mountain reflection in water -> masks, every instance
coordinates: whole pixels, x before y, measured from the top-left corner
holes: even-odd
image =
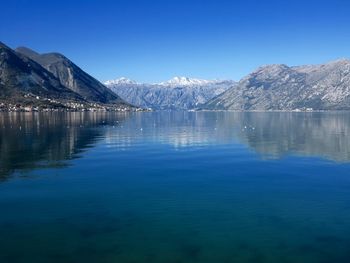
[[[128,142],[132,144],[134,140],[142,141],[147,140],[155,143],[170,144],[177,148],[223,144],[242,144],[252,149],[264,158],[279,158],[290,154],[321,157],[331,160],[342,162],[348,162],[350,158],[350,114],[346,112],[322,112],[306,113],[276,112],[157,112],[137,115],[127,118],[120,131],[111,131],[106,135],[113,146],[127,146]]]
[[[53,167],[60,167],[68,164],[64,161],[79,157],[79,153],[92,146],[99,138],[104,137],[104,131],[97,128],[106,125],[117,125],[125,119],[125,115],[121,114],[89,113],[2,113],[0,116],[0,180],[5,178],[13,172],[31,170],[36,168]]]
[[[350,114],[346,112],[330,112],[298,113],[276,112],[153,112],[128,114],[112,113],[0,113],[0,175],[3,180],[15,171],[23,171],[46,167],[58,167],[67,165],[66,160],[79,157],[86,148],[93,147],[98,140],[104,140],[109,147],[126,148],[136,143],[145,142],[171,145],[176,148],[197,147],[203,147],[211,145],[236,144],[241,144],[252,149],[264,158],[280,158],[289,154],[320,157],[339,162],[348,162],[350,158]]]
[[[350,226],[349,127],[350,123],[348,112],[306,113],[256,112],[148,112],[144,113],[12,113],[0,114],[0,262],[26,263],[67,262],[136,262],[140,263],[189,262],[211,263],[216,262],[269,263],[292,262],[349,262]]]

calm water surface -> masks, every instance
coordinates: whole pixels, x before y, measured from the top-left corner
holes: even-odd
[[[104,262],[133,263],[250,262],[254,263],[271,262],[335,263],[350,262],[350,113],[290,113],[155,112],[131,114],[103,113],[32,114],[0,113],[0,262],[54,262]]]

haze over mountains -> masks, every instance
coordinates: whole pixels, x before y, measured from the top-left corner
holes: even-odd
[[[206,80],[184,77],[175,77],[165,82],[151,84],[139,83],[125,78],[121,78],[105,82],[104,84],[126,101],[137,106],[161,110],[184,110],[193,109],[206,102],[230,88],[235,86],[236,82],[229,80]]]
[[[13,50],[4,44],[0,42],[0,102],[4,108],[7,104],[13,104],[29,106],[55,107],[74,107],[77,105],[85,107],[96,106],[101,107],[105,105],[109,107],[131,107],[126,103],[117,95],[104,86],[103,84],[86,73],[66,57],[58,53],[39,54],[34,51],[24,47]]]

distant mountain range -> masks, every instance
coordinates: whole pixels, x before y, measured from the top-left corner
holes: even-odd
[[[0,110],[9,107],[63,108],[84,109],[93,107],[102,108],[111,107],[117,109],[132,109],[134,104],[139,107],[163,110],[185,110],[192,109],[215,110],[313,110],[350,110],[350,60],[342,59],[319,65],[295,66],[291,67],[283,64],[267,65],[259,68],[242,79],[238,82],[230,80],[207,80],[182,77],[176,77],[165,82],[150,84],[138,83],[126,78],[122,78],[108,81],[103,84],[85,72],[63,55],[58,53],[40,54],[25,47],[21,47],[14,50],[0,42]]]
[[[261,67],[241,80],[236,86],[228,90],[216,97],[206,103],[202,108],[212,110],[350,110],[350,60],[344,59],[334,61],[320,65],[311,65],[294,67],[290,67],[286,65],[269,65]]]
[[[24,47],[13,50],[4,44],[0,42],[0,102],[2,107],[13,104],[19,105],[55,108],[66,107],[75,107],[74,105],[89,107],[92,105],[100,107],[104,106],[113,107],[131,107],[126,103],[117,95],[107,88],[101,83],[86,73],[66,57],[58,53],[39,54],[34,51]]]
[[[176,77],[165,82],[150,84],[138,83],[132,80],[125,78],[121,78],[105,82],[104,84],[126,101],[136,106],[162,110],[184,110],[193,109],[206,102],[230,88],[235,86],[236,82],[229,80],[206,80],[183,77]]]
[[[155,84],[141,84],[125,78],[105,82],[108,87],[128,102],[139,106],[157,109],[193,109],[216,110],[288,110],[350,110],[350,59],[340,59],[325,64],[317,65],[296,66],[292,67],[282,64],[267,65],[259,68],[242,79],[237,83],[233,81],[204,80],[181,77],[176,77],[168,81]]]

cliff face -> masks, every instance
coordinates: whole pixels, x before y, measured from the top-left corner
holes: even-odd
[[[100,103],[125,103],[122,99],[109,89],[97,80],[85,72],[81,69],[75,64],[67,58],[61,54],[55,53],[39,54],[27,48],[21,47],[16,49],[16,52],[28,57],[39,64],[54,75],[63,85],[82,96],[85,100]]]
[[[57,99],[79,101],[84,101],[84,99],[78,94],[61,84],[59,80],[51,73],[46,70],[39,64],[25,56],[17,53],[5,45],[0,42],[0,98],[15,102],[24,100],[26,94],[30,94]]]

